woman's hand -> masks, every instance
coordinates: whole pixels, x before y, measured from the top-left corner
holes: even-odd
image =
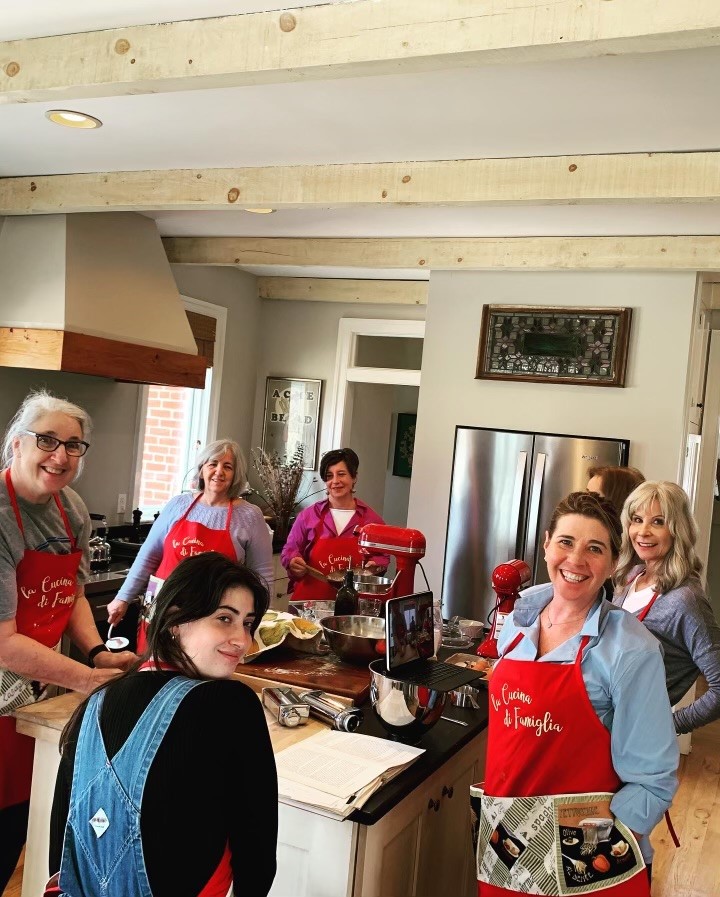
[[[130,666],[138,660],[138,656],[134,653],[130,651],[110,652],[112,651],[102,651],[95,656],[94,661],[95,668],[106,670],[114,670],[120,672],[127,670]]]
[[[289,572],[293,577],[295,579],[302,579],[307,573],[307,565],[305,561],[302,557],[298,556],[291,559],[289,566]]]
[[[83,685],[77,689],[80,693],[90,694],[93,690],[119,676],[123,672],[119,669],[106,669],[94,668],[88,670],[88,675]],[[96,660],[101,656],[98,654]]]
[[[364,565],[364,569],[368,570],[372,574],[380,576],[384,574],[387,568],[376,563],[370,560]]]
[[[127,612],[128,602],[115,598],[107,606],[109,624],[114,626],[121,622]]]

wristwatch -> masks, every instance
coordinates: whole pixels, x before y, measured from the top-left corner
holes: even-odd
[[[108,651],[109,650],[104,643],[100,643],[91,649],[88,653],[88,661],[91,666],[95,667],[94,659],[99,653]]]

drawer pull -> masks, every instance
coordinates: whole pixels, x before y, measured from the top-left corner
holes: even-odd
[[[443,786],[442,791],[442,795],[443,797],[447,796],[450,799],[452,799],[454,792],[454,786],[446,787],[448,786]]]
[[[428,810],[434,810],[436,813],[440,807],[440,800],[434,800],[431,798],[428,803]]]

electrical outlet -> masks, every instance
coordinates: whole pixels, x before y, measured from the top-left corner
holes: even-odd
[[[117,511],[118,514],[122,514],[126,511],[127,501],[127,495],[123,493],[118,494]]]

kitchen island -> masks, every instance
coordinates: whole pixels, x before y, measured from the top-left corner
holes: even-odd
[[[486,701],[481,701],[482,710],[448,708],[446,714],[469,724],[465,727],[441,719],[419,744],[426,751],[407,769],[370,798],[366,804],[342,822],[309,808],[279,802],[278,869],[271,897],[432,897],[444,893],[458,897],[476,894],[474,863],[470,843],[469,785],[481,779],[484,766],[487,717]],[[50,814],[59,758],[58,743],[63,726],[82,697],[71,693],[16,711],[18,730],[36,739],[35,758],[22,896],[37,897],[46,881]],[[304,726],[290,730],[280,726],[265,712],[275,753],[326,728],[314,719]],[[384,737],[384,732],[368,706],[360,733]],[[246,680],[251,687],[260,688],[260,681]]]

